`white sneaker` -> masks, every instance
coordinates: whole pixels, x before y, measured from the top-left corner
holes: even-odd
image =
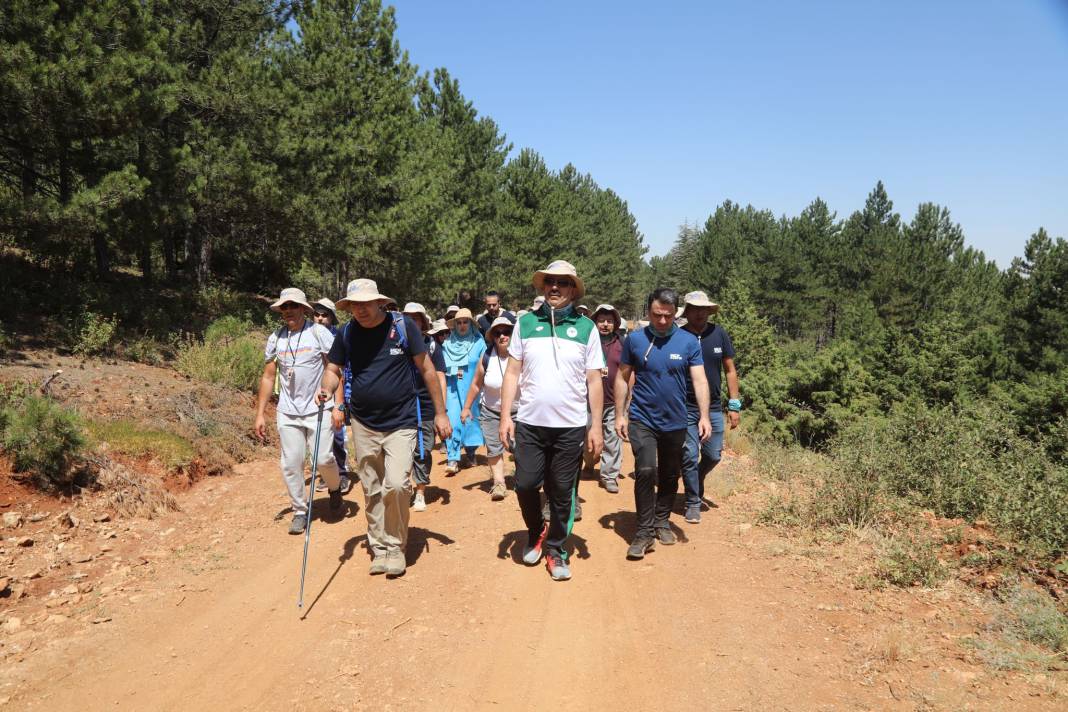
[[[420,491],[416,493],[412,506],[412,510],[417,512],[421,512],[426,510],[426,505],[424,493]]]

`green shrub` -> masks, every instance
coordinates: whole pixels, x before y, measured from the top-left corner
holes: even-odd
[[[12,458],[15,472],[28,474],[38,485],[45,487],[66,487],[73,483],[78,474],[78,464],[82,461],[85,442],[77,415],[47,398],[30,393],[23,387],[5,388],[0,396],[0,448]]]
[[[191,443],[176,434],[144,427],[137,423],[125,420],[107,421],[98,421],[92,420],[87,423],[87,429],[92,439],[98,442],[106,442],[112,450],[134,457],[151,457],[170,469],[188,466],[195,457],[195,451]]]
[[[91,311],[81,312],[74,320],[71,329],[72,342],[71,347],[74,353],[81,356],[99,355],[110,351],[118,325],[118,319],[113,316],[109,318]]]
[[[927,587],[935,586],[945,578],[947,572],[937,557],[934,545],[929,541],[920,537],[909,536],[892,540],[884,553],[876,562],[875,579],[900,587],[922,586]]]
[[[216,384],[227,385],[238,389],[255,391],[263,368],[263,348],[264,338],[259,334],[250,331],[251,323],[228,315],[218,320],[208,327],[203,340],[188,337],[179,346],[175,365],[178,371],[192,378]]]

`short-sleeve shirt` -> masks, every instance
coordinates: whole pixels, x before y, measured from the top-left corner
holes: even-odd
[[[351,320],[343,327],[328,355],[330,363],[340,366],[349,365],[352,379],[349,413],[364,426],[378,432],[392,432],[397,430],[417,427],[416,384],[423,376],[414,368],[413,357],[426,353],[426,346],[419,328],[410,317],[404,316],[398,324],[405,331],[404,346],[392,314],[387,314],[383,322],[372,328],[362,328],[356,320]]]
[[[287,326],[279,328],[267,340],[264,355],[265,363],[276,359],[280,385],[277,411],[285,415],[303,416],[318,412],[316,395],[319,390],[324,370],[323,355],[330,352],[335,337],[326,327],[305,320],[304,327],[291,333]],[[327,402],[328,409],[333,407],[333,400]]]
[[[594,321],[573,312],[557,319],[553,325],[548,305],[536,311],[525,314],[518,320],[509,345],[509,356],[523,362],[519,383],[520,396],[517,418],[523,424],[550,427],[585,427],[587,423],[587,371],[604,368],[604,359]]]
[[[432,419],[435,413],[431,396],[425,382],[420,373],[415,373],[415,380],[416,388],[420,404],[423,421]],[[429,336],[423,336],[423,342],[432,364],[436,372],[444,373],[446,369],[443,349]]]
[[[686,399],[689,367],[704,364],[698,340],[692,333],[676,328],[669,336],[657,337],[648,326],[630,334],[625,341],[620,363],[631,366],[635,373],[635,381],[629,414],[630,418],[660,432],[681,430],[687,428],[687,412]]]
[[[479,330],[483,336],[487,333],[491,326],[494,319],[492,319],[484,312],[479,315],[476,321]],[[516,321],[516,317],[511,311],[505,310],[500,310],[499,315],[508,319],[514,325]]]
[[[729,335],[722,326],[715,324],[708,324],[702,333],[697,336],[700,344],[704,361],[704,366],[710,392],[710,411],[717,412],[722,411],[721,378],[723,358],[735,358],[735,351]],[[692,382],[688,379],[687,407],[693,412],[697,411],[696,397]]]

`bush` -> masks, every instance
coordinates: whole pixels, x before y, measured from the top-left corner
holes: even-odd
[[[74,320],[71,328],[72,348],[73,353],[83,356],[97,355],[109,352],[114,339],[118,324],[117,318],[113,316],[109,318],[91,311],[86,311],[79,314]]]
[[[876,563],[875,579],[900,587],[922,586],[933,587],[945,578],[947,572],[937,557],[934,545],[929,541],[920,537],[909,536],[892,540],[884,553]]]
[[[15,472],[28,474],[41,487],[65,487],[71,485],[79,473],[78,466],[82,461],[85,442],[77,415],[48,399],[28,392],[28,388],[20,385],[3,389],[0,393],[0,448],[12,458]]]
[[[112,450],[133,457],[151,457],[171,470],[188,466],[196,456],[192,443],[175,434],[147,428],[130,421],[119,420],[115,421],[89,421],[86,428],[93,440],[107,443]]]
[[[250,322],[231,316],[226,316],[212,323],[207,329],[203,341],[188,337],[180,344],[175,365],[178,371],[192,378],[216,384],[227,385],[238,389],[255,391],[263,369],[263,348],[264,338],[259,334],[251,332],[252,326]]]

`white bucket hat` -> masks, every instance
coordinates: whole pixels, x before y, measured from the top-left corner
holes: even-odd
[[[602,312],[607,312],[612,314],[615,318],[616,324],[616,328],[619,329],[623,322],[622,318],[618,310],[612,304],[599,304],[590,316],[590,318],[595,320],[597,315]]]
[[[323,298],[313,303],[313,307],[320,306],[330,311],[333,317],[335,324],[338,320],[336,307],[333,301],[327,298]]]
[[[717,313],[721,307],[716,303],[711,301],[703,291],[692,291],[685,295],[683,301],[683,305],[680,309],[678,316],[681,316],[687,306],[704,307],[711,308],[713,314]]]
[[[346,295],[337,301],[336,306],[339,308],[347,308],[350,304],[370,302],[374,301],[383,304],[387,303],[392,300],[388,297],[379,293],[377,285],[375,281],[368,279],[357,279],[349,282],[346,289]]]
[[[431,327],[431,322],[424,308],[421,304],[413,302],[409,302],[404,305],[402,312],[407,315],[417,315],[421,318],[423,325],[421,328],[424,332],[429,331]]]
[[[289,302],[294,302],[304,307],[307,312],[312,312],[313,308],[307,301],[305,293],[301,289],[291,287],[282,289],[278,300],[271,304],[270,307],[273,311],[280,312],[282,304]]]
[[[549,264],[545,269],[536,271],[533,276],[532,282],[534,287],[541,293],[543,290],[543,284],[545,276],[552,276],[569,277],[574,281],[575,285],[573,297],[575,299],[583,297],[585,293],[585,289],[584,284],[577,274],[576,268],[569,262],[562,260],[556,260]]]
[[[445,314],[446,318],[450,318],[450,315],[455,313],[459,311],[460,307],[456,305],[451,305],[447,307]]]
[[[427,332],[428,335],[433,335],[440,332],[449,330],[449,328],[446,324],[444,319],[437,319],[431,323],[429,330]]]

